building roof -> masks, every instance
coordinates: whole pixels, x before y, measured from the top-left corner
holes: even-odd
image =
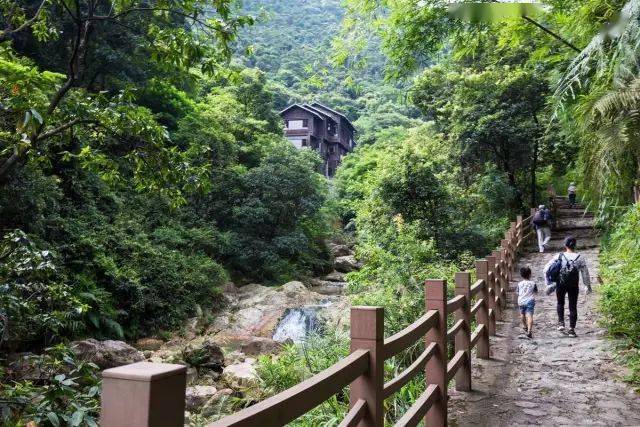
[[[308,104],[303,104],[303,107],[308,108],[306,109],[312,110],[326,118],[327,118],[333,121],[333,122],[337,122],[336,121],[332,116],[329,115],[328,116],[326,112],[319,109]]]
[[[308,106],[304,106],[299,104],[292,104],[278,113],[281,115],[290,110],[294,108],[299,108],[308,112],[321,119],[324,119],[326,115],[322,114],[317,110],[316,109],[308,108]]]
[[[355,128],[348,118],[343,114],[328,107],[322,104],[317,102],[314,102],[310,105],[313,107],[320,110],[324,110],[333,114],[335,114],[345,119],[348,124],[355,130]]]

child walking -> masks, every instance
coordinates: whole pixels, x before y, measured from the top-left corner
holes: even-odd
[[[532,338],[533,317],[535,305],[535,295],[538,291],[537,284],[531,280],[531,269],[525,266],[520,268],[520,274],[523,280],[519,282],[517,286],[518,298],[518,305],[520,310],[523,328],[528,338]]]

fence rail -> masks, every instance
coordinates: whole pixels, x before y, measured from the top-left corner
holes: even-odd
[[[518,250],[532,234],[531,217],[518,216],[505,233],[499,249],[475,263],[475,281],[472,285],[472,272],[455,273],[455,297],[447,300],[447,284],[445,280],[426,280],[425,285],[425,314],[406,328],[388,338],[384,339],[384,307],[351,307],[351,355],[309,379],[268,399],[213,423],[210,427],[245,426],[281,426],[296,419],[350,385],[350,408],[340,426],[384,426],[383,401],[398,391],[421,372],[425,372],[426,388],[396,424],[400,426],[416,426],[423,418],[428,426],[445,426],[447,422],[447,388],[449,381],[454,380],[456,390],[471,391],[472,350],[481,360],[490,358],[490,337],[496,334],[496,322],[502,319],[507,300],[510,281],[517,262]],[[106,370],[103,395],[102,414],[103,426],[134,425],[164,426],[183,425],[177,419],[184,420],[185,374],[184,366],[142,363]],[[385,383],[384,362],[421,340],[425,341],[425,349],[405,370]],[[166,403],[182,399],[182,405],[172,405],[173,416],[163,416],[158,423],[131,424],[133,419],[150,420],[150,413],[168,411]],[[453,346],[453,358],[447,360],[450,341]],[[155,370],[163,374],[143,376],[139,374]],[[452,327],[447,329],[448,315],[454,316]],[[472,330],[472,319],[477,326]]]

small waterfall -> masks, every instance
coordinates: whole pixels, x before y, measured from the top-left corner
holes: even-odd
[[[276,329],[273,336],[273,341],[283,342],[289,339],[296,343],[304,342],[308,335],[320,329],[322,325],[318,313],[321,309],[327,307],[329,303],[322,305],[318,305],[306,306],[298,308],[288,308],[285,312]]]

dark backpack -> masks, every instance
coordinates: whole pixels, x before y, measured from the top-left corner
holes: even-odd
[[[547,271],[547,281],[550,282],[556,283],[557,287],[565,289],[578,287],[579,283],[579,270],[575,265],[580,256],[579,254],[575,260],[570,260],[562,254],[560,254],[551,265]],[[566,262],[563,267],[562,259],[564,258]]]
[[[548,223],[548,216],[544,210],[538,210],[534,215],[533,219],[533,223],[537,226],[546,226]]]

